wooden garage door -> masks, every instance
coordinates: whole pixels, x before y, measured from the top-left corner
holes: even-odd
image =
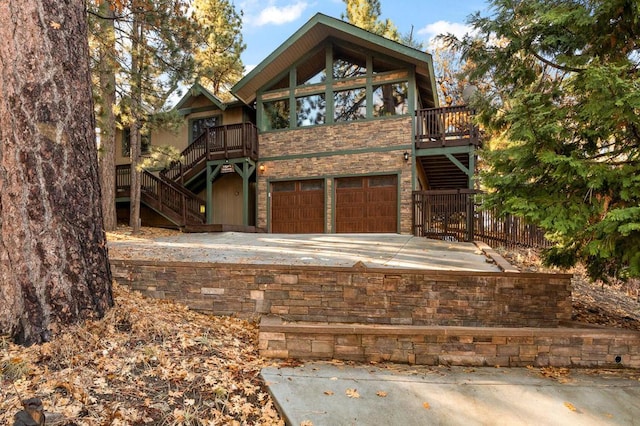
[[[271,217],[271,232],[276,233],[324,233],[324,180],[305,180],[302,181],[276,182],[272,184]]]
[[[336,232],[341,233],[393,233],[397,232],[397,175],[384,176],[358,177],[336,179]]]

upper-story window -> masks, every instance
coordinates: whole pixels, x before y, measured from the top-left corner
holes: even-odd
[[[408,113],[408,86],[406,82],[399,83],[383,84],[374,86],[373,95],[373,113],[374,117],[379,117],[393,115],[400,115]]]
[[[408,114],[409,108],[410,71],[408,66],[392,59],[377,57],[370,53],[348,46],[333,44],[310,53],[307,57],[274,80],[259,96],[259,110],[261,114],[261,125],[264,130],[273,130],[303,127]]]
[[[326,104],[325,93],[317,94],[296,98],[296,117],[297,121],[296,123],[297,127],[309,126],[323,124],[326,122]]]
[[[205,132],[207,128],[214,127],[219,124],[218,121],[218,116],[212,116],[208,117],[198,118],[190,120],[191,125],[190,132],[190,139],[189,143],[192,143]]]
[[[131,153],[130,146],[130,136],[131,138],[130,128],[123,128],[122,137],[122,157],[130,157]],[[150,135],[141,132],[140,137],[141,154],[149,154],[151,146]]]
[[[266,130],[273,130],[289,128],[289,117],[290,113],[289,102],[288,100],[276,100],[276,101],[264,103],[264,110]]]

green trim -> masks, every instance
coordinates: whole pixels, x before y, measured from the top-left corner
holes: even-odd
[[[325,86],[325,104],[326,108],[325,113],[326,113],[325,122],[330,125],[334,125],[334,109],[333,86],[334,81],[333,78],[333,43],[327,42],[325,45],[325,73],[326,77]]]
[[[191,87],[181,99],[175,106],[174,109],[178,111],[182,109],[185,104],[192,98],[202,95],[208,99],[221,110],[225,110],[227,106],[224,102],[203,86],[196,82]]]
[[[344,150],[334,151],[316,152],[304,154],[294,154],[281,156],[263,157],[259,160],[263,162],[268,161],[288,160],[295,159],[301,159],[319,157],[327,157],[341,155],[349,155],[378,152],[388,152],[408,150],[412,147],[407,143],[406,145],[397,145],[389,147],[378,147],[358,149]]]
[[[475,166],[475,152],[471,151],[469,154],[469,167],[470,173],[467,175],[469,176],[468,185],[469,189],[473,189],[474,188]]]
[[[464,153],[473,152],[474,150],[473,146],[457,146],[453,147],[442,147],[430,148],[416,149],[415,154],[417,157],[428,156],[444,155],[449,154],[459,154]]]
[[[465,166],[457,159],[450,153],[445,153],[446,157],[468,176],[470,176],[470,172],[468,168]]]
[[[207,162],[207,212],[207,224],[213,223],[213,182],[220,173],[224,164],[232,164],[235,172],[241,176],[243,180],[243,226],[249,226],[249,181],[256,169],[256,164],[251,158],[236,158],[232,159],[213,160]]]
[[[335,92],[365,88],[365,118],[357,120],[364,121],[391,118],[415,114],[415,108],[413,104],[417,94],[417,86],[414,66],[401,60],[395,59],[371,50],[364,52],[366,63],[366,75],[344,79],[340,79],[341,86],[339,90],[334,87],[335,79],[333,78],[334,48],[336,46],[349,50],[362,50],[352,43],[328,38],[325,42],[290,65],[285,72],[280,73],[277,78],[273,79],[262,88],[269,87],[281,80],[289,73],[289,87],[270,90],[261,89],[256,93],[256,97],[259,111],[262,118],[265,103],[283,100],[289,100],[289,124],[287,129],[266,129],[266,120],[258,120],[259,128],[264,132],[288,130],[337,124],[349,123],[354,120],[335,123],[334,117],[335,107]],[[408,106],[406,114],[402,114],[379,117],[374,117],[374,79],[382,79],[376,85],[403,83],[407,84],[408,92],[406,101]],[[309,126],[297,126],[297,114],[298,108],[296,96],[309,96],[323,94],[325,98],[325,123]],[[297,84],[297,68],[303,64],[317,53],[321,49],[325,49],[325,70],[326,80],[322,83],[311,85]],[[374,56],[396,64],[398,68],[391,71],[375,74],[373,70]],[[284,93],[265,101],[263,96],[280,92]],[[405,72],[408,76],[398,77],[392,76],[399,72]],[[303,89],[304,95],[295,92]]]
[[[384,37],[367,31],[344,21],[319,13],[317,13],[291,36],[250,72],[231,88],[231,92],[240,98],[238,92],[252,80],[264,73],[265,69],[269,67],[274,61],[278,57],[295,44],[316,25],[322,25],[342,32],[349,36],[356,37],[371,43],[382,48],[390,50],[419,62],[425,62],[430,63],[431,56],[427,53],[410,47],[398,42],[393,41]],[[433,66],[429,67],[430,78],[433,82]]]
[[[181,115],[185,116],[186,115],[203,112],[210,111],[221,111],[219,110],[221,109],[214,105],[208,105],[210,106],[206,106],[191,108],[183,108],[178,110],[177,112]]]

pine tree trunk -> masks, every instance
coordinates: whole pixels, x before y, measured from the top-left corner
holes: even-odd
[[[138,116],[142,107],[142,69],[144,60],[142,55],[144,38],[143,25],[140,13],[133,13],[133,36],[131,40],[131,67],[132,71],[131,86],[131,109],[133,117],[130,129],[130,154],[131,158],[130,185],[130,225],[134,234],[140,232],[141,222],[140,216],[141,180],[141,173],[137,167],[140,161],[141,150],[140,129],[140,122]],[[137,11],[140,7],[134,0],[133,5],[133,9]]]
[[[100,19],[99,24],[103,38],[100,50],[100,62],[98,67],[101,110],[100,124],[101,134],[101,148],[99,158],[102,198],[103,222],[106,231],[114,231],[117,226],[117,217],[115,201],[115,188],[116,122],[113,110],[116,100],[116,79],[114,67],[115,41],[114,19],[115,15],[108,2],[103,2],[99,12],[107,19]]]
[[[89,67],[85,7],[84,0],[4,0],[0,10],[0,153],[0,334],[7,333],[20,343],[27,344],[46,341],[65,325],[86,318],[101,317],[113,303],[105,234],[103,227]]]

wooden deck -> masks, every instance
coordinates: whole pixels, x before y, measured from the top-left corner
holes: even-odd
[[[146,171],[141,172],[141,201],[174,223],[185,232],[205,232],[220,229],[220,225],[206,225],[206,201],[194,194],[186,188],[185,183],[197,176],[205,170],[207,161],[240,158],[250,158],[256,162],[258,158],[258,144],[257,129],[252,122],[210,127],[181,153],[184,161],[174,163],[168,168],[161,171],[157,176]],[[116,166],[116,198],[128,198],[130,193],[131,171],[130,165]],[[242,227],[249,232],[256,232],[252,227]]]
[[[250,122],[230,125],[217,126],[209,128],[182,152],[184,162],[174,162],[171,166],[160,173],[164,177],[172,181],[184,184],[199,174],[206,165],[207,161],[240,158],[249,158],[254,161],[258,161],[258,134],[256,126]]]
[[[475,111],[467,106],[456,106],[417,110],[416,115],[416,149],[447,147],[466,146],[469,145],[477,146],[481,143],[479,128],[474,122]]]

